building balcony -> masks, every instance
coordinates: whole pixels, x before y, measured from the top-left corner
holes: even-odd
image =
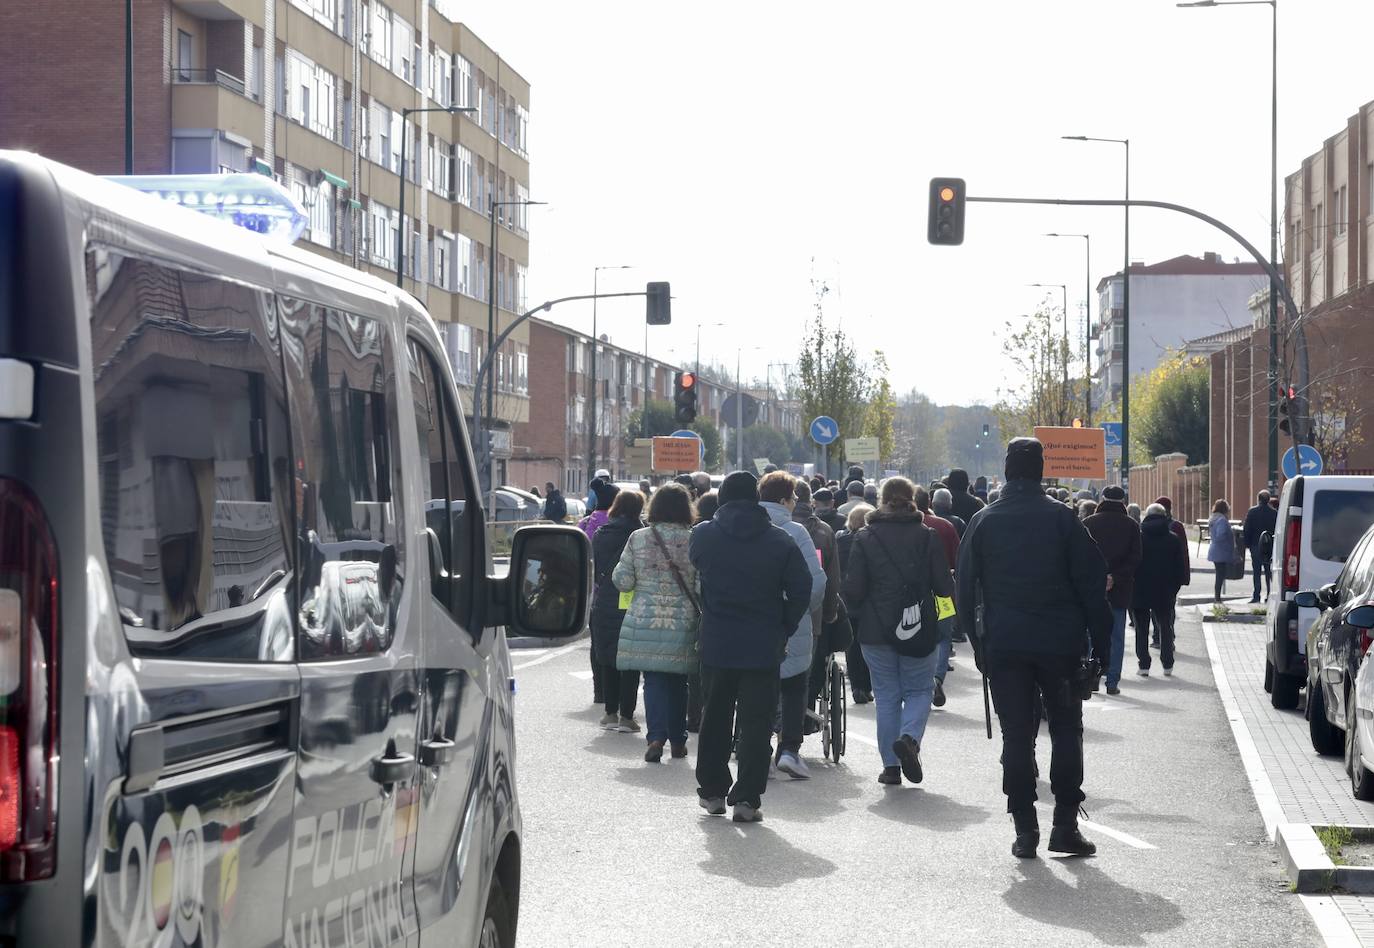
[[[264,127],[263,107],[247,95],[242,80],[220,70],[173,70],[172,107],[172,129],[218,129],[262,147]]]

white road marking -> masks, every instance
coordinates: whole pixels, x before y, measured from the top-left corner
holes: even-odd
[[[858,733],[851,729],[846,728],[846,738],[856,740],[869,745],[875,748],[879,746],[878,741],[864,734]]]
[[[1285,819],[1272,784],[1260,758],[1258,751],[1241,712],[1223,668],[1212,630],[1204,624],[1203,631],[1207,652],[1218,691],[1240,754],[1243,765],[1270,841],[1274,841],[1276,825]]]
[[[514,666],[513,670],[518,672],[541,664],[580,648],[589,647],[585,640],[552,650],[538,657]]]
[[[1110,828],[1099,823],[1084,820],[1080,820],[1078,825],[1092,832],[1096,832],[1138,849],[1151,850],[1158,848],[1153,845],[1121,831]]]
[[[594,673],[590,670],[581,670],[579,671],[574,671],[568,672],[571,676],[585,681],[590,680],[594,677]]]

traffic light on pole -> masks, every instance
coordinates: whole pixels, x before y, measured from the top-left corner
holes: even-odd
[[[928,242],[937,245],[959,245],[963,242],[966,186],[962,178],[933,178],[930,182],[928,222]]]
[[[1290,404],[1295,395],[1294,387],[1290,386],[1286,388],[1281,388],[1278,409],[1278,428],[1285,435],[1291,435],[1291,427]]]
[[[697,379],[695,374],[691,372],[679,372],[675,374],[674,415],[676,421],[685,425],[689,424],[695,420],[697,413]]]

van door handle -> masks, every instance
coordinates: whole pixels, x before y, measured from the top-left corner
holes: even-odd
[[[402,782],[410,776],[410,771],[415,762],[414,756],[397,752],[394,739],[388,740],[387,749],[382,756],[372,759],[369,769],[369,776],[376,783],[386,785]]]
[[[430,767],[438,767],[449,763],[453,756],[456,746],[454,741],[440,737],[421,743],[419,758],[421,764]]]

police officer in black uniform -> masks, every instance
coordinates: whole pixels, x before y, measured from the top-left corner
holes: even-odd
[[[1109,654],[1112,615],[1106,596],[1107,567],[1098,548],[1071,508],[1047,498],[1041,485],[1044,465],[1042,443],[1032,438],[1016,438],[1008,446],[1005,467],[1006,481],[998,503],[976,512],[961,542],[957,567],[959,623],[975,649],[976,664],[987,677],[1003,737],[1003,787],[1017,835],[1011,851],[1019,858],[1034,858],[1039,841],[1034,746],[1039,720],[1036,709],[1037,691],[1043,697],[1052,745],[1050,780],[1055,799],[1054,820],[1048,850],[1078,856],[1094,855],[1096,846],[1082,836],[1078,826],[1084,771],[1082,711],[1084,696],[1097,688],[1100,672],[1085,656]],[[983,619],[981,632],[976,628],[974,603],[981,597]]]

